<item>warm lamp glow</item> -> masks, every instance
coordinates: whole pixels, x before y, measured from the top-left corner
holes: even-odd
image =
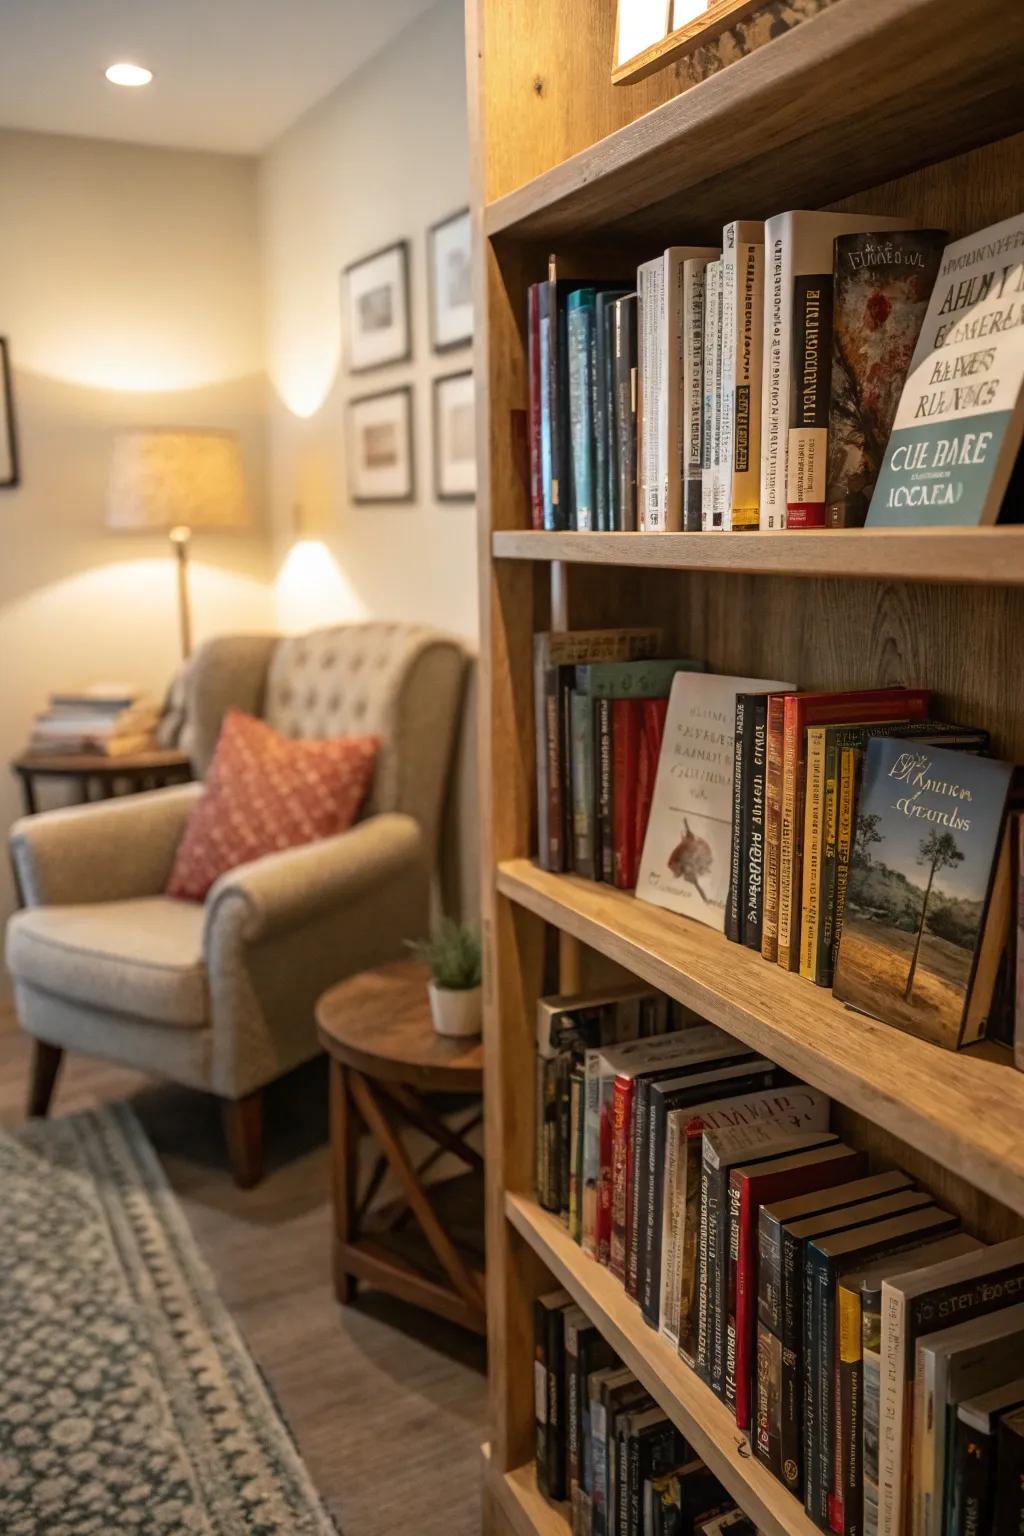
[[[275,583],[275,594],[278,626],[285,632],[303,632],[319,625],[361,621],[367,617],[365,607],[322,541],[308,538],[295,543],[282,564]]]
[[[105,70],[105,77],[111,83],[119,86],[133,89],[142,87],[150,83],[153,78],[152,71],[145,67],[128,61],[120,61],[112,64]]]

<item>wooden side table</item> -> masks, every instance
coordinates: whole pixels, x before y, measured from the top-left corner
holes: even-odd
[[[484,1276],[458,1247],[442,1223],[422,1181],[423,1171],[445,1151],[451,1152],[481,1178],[481,1208],[483,1159],[464,1139],[482,1117],[477,1109],[457,1132],[444,1123],[422,1099],[424,1091],[481,1096],[483,1085],[483,1048],[479,1039],[464,1041],[439,1037],[432,1028],[426,987],[428,968],[408,959],[351,978],[326,992],[315,1009],[320,1040],[330,1059],[330,1114],[334,1231],[333,1260],[336,1294],[343,1303],[352,1302],[359,1278],[482,1334],[486,1331]],[[443,1282],[392,1254],[385,1245],[363,1231],[367,1210],[389,1166],[396,1177],[408,1204],[446,1278]],[[361,1202],[357,1190],[357,1135],[362,1120],[381,1152]],[[399,1136],[402,1122],[428,1135],[436,1148],[417,1170]]]
[[[26,814],[35,814],[38,809],[35,788],[36,779],[51,778],[69,780],[78,783],[80,800],[87,803],[93,797],[92,788],[98,788],[97,798],[110,798],[122,787],[131,793],[190,781],[192,774],[189,756],[177,750],[154,749],[146,752],[113,758],[102,754],[24,754],[12,762],[11,769],[21,780]]]

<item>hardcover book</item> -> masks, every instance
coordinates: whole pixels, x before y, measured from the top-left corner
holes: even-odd
[[[867,517],[868,526],[994,523],[998,518],[1024,432],[1024,213],[946,246],[900,401]]]
[[[716,484],[718,521],[724,530],[758,527],[759,501],[763,297],[764,276],[764,226],[761,222],[740,220],[724,226],[721,262],[722,302],[722,368],[719,470]]]
[[[950,1536],[979,1536],[992,1528],[996,1475],[996,1440],[1000,1417],[1024,1408],[1024,1379],[1017,1380],[961,1403],[957,1410],[954,1438],[951,1493],[946,1518],[946,1528]]]
[[[683,525],[686,531],[700,531],[702,526],[702,473],[704,386],[704,322],[706,258],[688,258],[683,265],[683,322],[686,330],[685,353],[686,378],[684,392],[683,443]]]
[[[722,335],[722,262],[719,258],[708,263],[705,270],[704,305],[703,392],[702,419],[703,440],[702,451],[702,531],[711,531],[721,525],[716,523],[718,469],[720,452]]]
[[[896,739],[874,738],[867,747],[834,989],[835,995],[860,1011],[951,1049],[980,1038],[1004,948],[1009,909],[1008,857],[1000,859],[1005,809],[1012,771],[1009,764]],[[999,864],[1007,866],[991,900]],[[993,918],[985,929],[990,904]]]
[[[610,517],[612,530],[634,531],[637,526],[637,463],[636,458],[637,422],[637,294],[630,293],[612,303],[614,431],[614,464],[611,484],[613,495]]]
[[[828,436],[827,521],[831,527],[859,527],[864,524],[886,445],[937,274],[946,234],[938,229],[840,235],[834,242],[834,300]]]
[[[576,529],[587,532],[595,526],[595,425],[593,417],[596,356],[595,325],[595,291],[591,288],[578,288],[569,295],[566,306],[567,320],[569,439]]]
[[[790,683],[714,675],[677,674],[673,683],[651,809],[637,884],[637,895],[651,903],[698,919],[721,932],[724,928],[731,859],[731,796],[734,758],[735,704],[736,694],[787,690]]]

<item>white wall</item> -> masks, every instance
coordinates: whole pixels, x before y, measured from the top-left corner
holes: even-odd
[[[256,522],[252,533],[194,540],[193,593],[196,640],[216,631],[271,628],[274,622],[266,525],[263,374],[254,161],[233,157],[164,151],[66,137],[0,131],[0,207],[6,210],[0,247],[0,331],[11,343],[23,484],[0,493],[0,819],[4,827],[20,812],[20,799],[5,763],[24,745],[32,716],[52,689],[103,679],[125,679],[160,693],[178,662],[173,566],[164,539],[110,534],[103,526],[106,477],[113,434],[127,424],[217,425],[240,432]],[[0,859],[0,920],[13,904],[6,859]]]
[[[435,355],[430,348],[427,305],[427,228],[469,200],[462,0],[441,1],[276,142],[259,166],[259,189],[267,366],[270,379],[269,487],[277,550],[283,558],[294,537],[297,503],[334,558],[304,548],[278,576],[278,610],[283,627],[301,627],[325,617],[380,617],[428,622],[476,641],[475,513],[472,505],[434,500],[431,379],[471,366],[470,349]],[[351,377],[340,360],[340,272],[350,263],[402,238],[410,241],[414,360]],[[407,506],[351,506],[345,476],[345,401],[354,396],[410,382],[414,390],[416,500]]]

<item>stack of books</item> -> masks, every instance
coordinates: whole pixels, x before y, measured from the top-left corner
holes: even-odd
[[[556,1146],[539,1147],[538,1198],[560,1216],[585,1253],[619,1279],[643,1316],[731,1411],[754,1456],[796,1496],[819,1529],[840,1536],[960,1536],[1017,1531],[1024,1511],[1024,1238],[986,1247],[899,1167],[869,1167],[867,1156],[830,1130],[830,1100],[711,1025],[678,1017],[662,1035],[640,1035],[640,1020],[658,1018],[657,994],[634,992],[544,999],[538,1008],[538,1120]],[[576,1529],[605,1531],[613,1468],[642,1469],[619,1495],[619,1532],[661,1528],[622,1522],[622,1509],[638,1514],[650,1502],[643,1483],[688,1464],[686,1445],[642,1397],[615,1399],[616,1411],[652,1416],[624,1419],[614,1457],[599,1440],[607,1465],[594,1459],[594,1415],[616,1362],[595,1327],[563,1297],[538,1302],[538,1359],[547,1373],[544,1418],[538,1417],[538,1472],[551,1495],[572,1497]],[[552,1063],[561,1055],[569,1091],[553,1116],[546,1098]],[[553,1189],[547,1178],[551,1162],[569,1169],[567,1181]],[[657,1469],[647,1461],[647,1434],[657,1446]],[[565,1373],[565,1385],[552,1385],[550,1371]]]
[[[31,753],[60,755],[97,754],[115,757],[146,751],[153,746],[159,710],[134,687],[123,685],[96,684],[81,690],[68,690],[51,694],[45,711],[35,716],[28,746]]]
[[[789,211],[762,222],[738,219],[724,226],[720,247],[673,246],[638,268],[601,281],[564,277],[552,255],[547,280],[530,287],[528,306],[532,526],[587,531],[767,531],[931,522],[990,523],[998,518],[1024,428],[1024,366],[1014,341],[1016,290],[998,253],[1016,248],[1024,236],[1023,215],[945,247],[945,231],[908,228],[908,220],[869,214]],[[971,344],[982,335],[990,342],[983,356]],[[979,412],[991,430],[978,441]],[[934,419],[949,425],[936,437]]]

